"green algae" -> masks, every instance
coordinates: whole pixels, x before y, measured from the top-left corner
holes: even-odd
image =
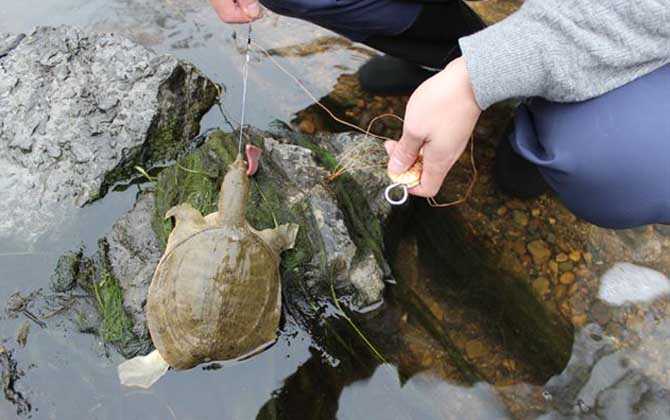
[[[108,270],[103,269],[99,281],[92,282],[92,288],[102,320],[99,329],[99,334],[103,341],[114,344],[124,345],[135,338],[132,331],[133,323],[125,311],[123,304],[123,291],[114,277]]]

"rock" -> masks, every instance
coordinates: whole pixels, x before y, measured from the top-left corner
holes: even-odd
[[[515,210],[513,213],[513,219],[516,224],[523,227],[528,225],[529,220],[527,215],[524,211]]]
[[[13,351],[7,349],[0,343],[0,376],[3,392],[6,399],[16,407],[16,414],[20,416],[24,415],[29,416],[32,408],[31,404],[20,390],[20,384],[19,380],[24,376],[24,372],[18,368],[17,363],[14,356]]]
[[[388,184],[388,179],[386,173],[386,154],[381,143],[370,139],[362,134],[348,132],[324,137],[324,147],[333,153],[338,162],[345,160],[345,156],[353,154],[360,157],[361,161],[351,165],[351,169],[347,174],[356,186],[357,192],[366,200],[359,209],[349,208],[351,212],[364,209],[372,214],[360,215],[378,223],[386,224],[391,213],[391,206],[384,198],[383,193]],[[341,184],[337,184],[345,189],[351,186],[345,179]],[[347,191],[338,191],[341,201],[346,199],[345,195]]]
[[[566,285],[572,284],[575,280],[575,276],[574,273],[568,271],[564,273],[560,276],[559,281],[561,284]]]
[[[668,378],[666,373],[670,367],[667,360],[669,324],[666,320],[656,326],[656,322],[636,331],[640,338],[637,344],[631,343],[623,346],[606,334],[597,324],[588,324],[576,333],[571,359],[563,372],[549,380],[545,387],[545,392],[551,396],[552,410],[544,418],[617,418],[623,416],[627,418],[658,418],[661,413],[670,413],[670,395]]]
[[[284,176],[306,192],[315,187],[328,175],[327,171],[316,163],[312,151],[306,148],[291,144],[287,144],[281,143],[269,137],[264,137],[264,148],[269,154],[269,158],[283,172]]]
[[[465,346],[465,350],[466,354],[469,358],[474,359],[479,358],[487,354],[486,344],[480,340],[474,339],[467,342]]]
[[[543,296],[547,293],[548,293],[550,286],[549,280],[547,278],[541,277],[536,279],[533,283],[533,287],[536,292],[539,296]]]
[[[632,303],[649,302],[661,296],[670,294],[670,280],[662,273],[652,269],[629,263],[617,263],[604,273],[601,280],[598,297],[611,305],[623,305],[627,303]]]
[[[357,292],[354,303],[357,308],[365,309],[374,307],[373,305],[380,303],[382,299],[382,295],[384,290],[383,273],[373,254],[371,253],[353,266],[349,275],[349,280]]]
[[[39,27],[26,37],[0,34],[0,186],[4,194],[0,209],[0,237],[13,237],[29,242],[57,227],[76,220],[73,208],[101,197],[111,184],[133,176],[135,164],[145,166],[174,155],[198,133],[200,117],[212,106],[217,95],[217,87],[192,66],[169,56],[161,56],[119,35],[89,33],[73,27]]]
[[[556,256],[555,260],[560,263],[566,262],[568,260],[568,256],[564,253],[560,253]]]
[[[381,301],[384,288],[383,271],[372,253],[365,255],[354,265],[354,259],[357,254],[358,249],[347,226],[337,195],[322,186],[323,181],[328,175],[328,171],[318,165],[311,150],[294,144],[282,143],[265,135],[263,142],[270,159],[286,177],[287,182],[294,184],[302,191],[299,195],[289,196],[288,201],[294,203],[306,197],[322,247],[320,258],[324,259],[326,271],[333,273],[333,279],[337,288],[353,288],[354,295],[353,302],[357,309],[362,310]],[[321,138],[322,143],[333,142],[332,150],[339,150],[344,154],[356,139],[339,135]],[[368,198],[370,204],[374,204],[374,200]],[[373,178],[381,182],[381,178]],[[377,208],[383,207],[378,203]]]
[[[545,242],[541,240],[536,240],[531,242],[527,246],[528,250],[532,257],[536,265],[541,265],[548,261],[551,256],[551,251]]]
[[[326,260],[326,265],[333,273],[337,273],[335,277],[336,286],[341,287],[346,280],[347,282],[351,262],[356,252],[356,247],[353,241],[350,237],[341,211],[335,202],[323,187],[317,186],[312,191],[309,201],[319,234],[322,239],[324,257]]]
[[[118,220],[113,226],[106,239],[108,245],[107,256],[112,273],[123,290],[124,300],[124,308],[133,321],[133,331],[136,336],[142,338],[148,338],[144,308],[149,285],[153,276],[155,268],[162,254],[162,250],[151,225],[151,221],[155,202],[153,194],[145,192],[140,194],[132,209]]]
[[[79,263],[82,257],[83,250],[78,250],[78,251],[65,254],[59,257],[55,269],[51,276],[51,287],[55,292],[62,293],[69,291],[76,286],[76,281],[79,269]]]

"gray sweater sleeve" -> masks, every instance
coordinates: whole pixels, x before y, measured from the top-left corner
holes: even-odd
[[[521,9],[504,20],[473,35],[459,39],[478,104],[483,109],[503,99],[539,96],[556,102],[572,102],[588,99],[603,94],[652,71],[670,62],[670,0],[527,0]]]

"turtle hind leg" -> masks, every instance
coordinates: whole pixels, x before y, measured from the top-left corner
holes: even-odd
[[[137,356],[122,363],[117,367],[119,379],[122,385],[132,387],[137,387],[147,389],[165,374],[169,367],[168,363],[163,358],[157,349],[145,356]]]

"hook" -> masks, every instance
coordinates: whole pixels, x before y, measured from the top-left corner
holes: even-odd
[[[400,183],[393,183],[386,188],[384,194],[385,198],[389,204],[394,205],[400,205],[404,204],[407,200],[409,195],[407,185]],[[398,199],[394,199],[391,197],[391,193],[396,187],[401,187],[402,191],[402,196]]]

